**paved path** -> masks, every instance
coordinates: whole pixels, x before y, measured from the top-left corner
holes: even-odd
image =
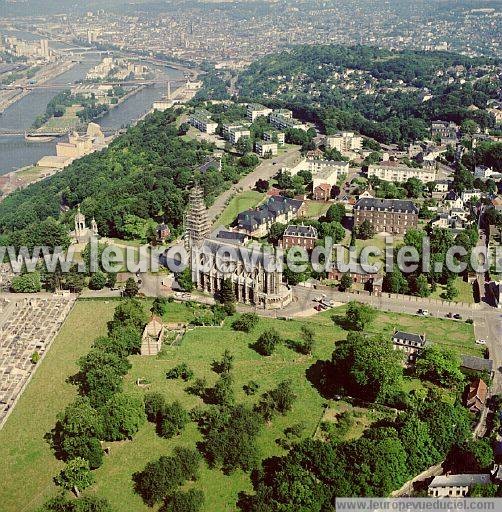
[[[209,219],[213,222],[215,222],[226,206],[230,199],[242,190],[250,190],[254,188],[255,184],[258,179],[270,180],[282,167],[289,167],[300,158],[300,148],[288,148],[285,153],[269,160],[265,160],[254,170],[242,178],[238,183],[233,185],[230,189],[220,194],[213,204],[208,210]]]

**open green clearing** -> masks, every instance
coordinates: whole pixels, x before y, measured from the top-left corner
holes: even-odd
[[[188,331],[179,347],[166,348],[159,358],[134,356],[130,358],[133,367],[125,378],[125,391],[140,395],[147,391],[161,391],[169,401],[179,399],[187,409],[202,404],[201,400],[185,392],[186,382],[165,379],[165,373],[180,362],[187,362],[197,377],[206,377],[210,387],[218,377],[210,368],[210,362],[219,358],[225,349],[229,349],[235,357],[234,379],[237,402],[254,403],[259,397],[245,395],[241,387],[252,379],[260,384],[259,394],[272,388],[283,379],[291,379],[298,397],[290,413],[275,418],[260,434],[258,443],[262,458],[285,452],[275,441],[282,437],[284,428],[301,422],[305,424],[304,437],[313,435],[324,411],[325,401],[306,378],[305,371],[318,360],[330,358],[334,342],[345,337],[346,333],[331,320],[333,311],[298,320],[261,319],[256,329],[250,334],[235,332],[230,327],[231,319],[227,319],[223,327],[199,327]],[[76,305],[27,389],[0,434],[0,471],[2,512],[32,512],[49,496],[57,492],[52,479],[64,464],[56,460],[43,435],[54,426],[57,414],[74,399],[76,389],[65,380],[76,371],[75,360],[87,352],[94,339],[106,331],[106,323],[112,316],[117,300],[80,300]],[[194,447],[201,437],[195,425],[191,422],[180,437],[168,440],[158,437],[150,423],[142,427],[133,441],[108,443],[112,450],[102,467],[95,471],[97,483],[89,490],[109,499],[114,509],[121,512],[141,512],[150,510],[133,491],[131,477],[133,473],[144,468],[146,463],[164,454],[169,456],[176,445]],[[391,333],[395,328],[426,334],[431,340],[448,344],[461,353],[481,354],[474,342],[472,326],[461,322],[381,312],[369,331]],[[193,485],[206,493],[206,512],[234,511],[238,492],[251,489],[249,475],[240,471],[227,476],[202,464],[201,479]],[[300,355],[281,345],[271,357],[262,357],[249,347],[266,328],[275,327],[285,339],[298,339],[301,326],[306,323],[315,330],[317,343],[312,357]],[[184,304],[171,303],[164,320],[168,322],[190,321],[194,310]],[[374,419],[368,411],[368,416],[361,416],[350,435],[360,435],[364,426]],[[406,391],[421,386],[420,382],[408,379],[405,383]],[[146,390],[135,385],[139,377],[151,383]],[[335,309],[334,314],[344,314],[344,307]],[[145,300],[145,308],[151,303]]]
[[[326,202],[314,201],[307,201],[307,210],[305,216],[308,218],[314,218],[316,219],[324,215],[325,215],[331,204]]]
[[[218,225],[228,226],[235,220],[239,213],[246,210],[257,206],[264,198],[265,194],[255,191],[245,191],[233,197],[220,216],[217,222]]]
[[[62,133],[73,130],[76,130],[81,124],[80,118],[77,116],[77,112],[81,111],[84,108],[80,105],[73,105],[66,108],[64,115],[60,117],[52,117],[37,131],[42,132],[49,132],[53,131]]]
[[[453,299],[453,302],[473,303],[474,301],[472,284],[464,281],[460,276],[455,279],[455,286],[459,293],[458,296]],[[444,298],[441,296],[446,289],[445,285],[438,284],[435,292],[431,294],[431,298],[442,299]]]

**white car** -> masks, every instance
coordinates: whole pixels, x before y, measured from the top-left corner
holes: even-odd
[[[477,341],[476,339],[476,344],[482,345],[486,345],[487,341],[484,339],[478,339]]]
[[[425,316],[429,316],[429,311],[426,309],[419,309],[417,313],[418,315]]]

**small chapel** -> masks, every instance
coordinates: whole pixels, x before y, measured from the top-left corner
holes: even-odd
[[[97,224],[94,218],[91,221],[90,227],[86,227],[86,217],[82,214],[79,204],[75,217],[74,226],[74,230],[70,232],[70,236],[72,239],[73,243],[86,243],[92,238],[98,238],[99,236]]]

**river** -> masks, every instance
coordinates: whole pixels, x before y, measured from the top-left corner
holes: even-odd
[[[66,88],[72,83],[85,77],[87,71],[99,62],[99,55],[87,55],[82,62],[78,63],[75,67],[59,76],[45,83],[58,86],[52,89],[35,89],[5,110],[4,114],[0,118],[0,128],[22,132],[29,129],[38,115],[43,114],[50,99]],[[57,141],[42,143],[25,141],[23,136],[0,136],[0,175],[4,174],[16,169],[36,163],[40,158],[46,155],[55,155],[55,146]],[[163,97],[166,91],[164,84],[156,84],[141,90],[110,111],[97,121],[104,130],[116,130],[133,122],[145,114],[152,106],[153,102]],[[183,72],[167,67],[156,67],[162,79],[178,80],[183,78]],[[20,37],[27,39],[25,32]]]

